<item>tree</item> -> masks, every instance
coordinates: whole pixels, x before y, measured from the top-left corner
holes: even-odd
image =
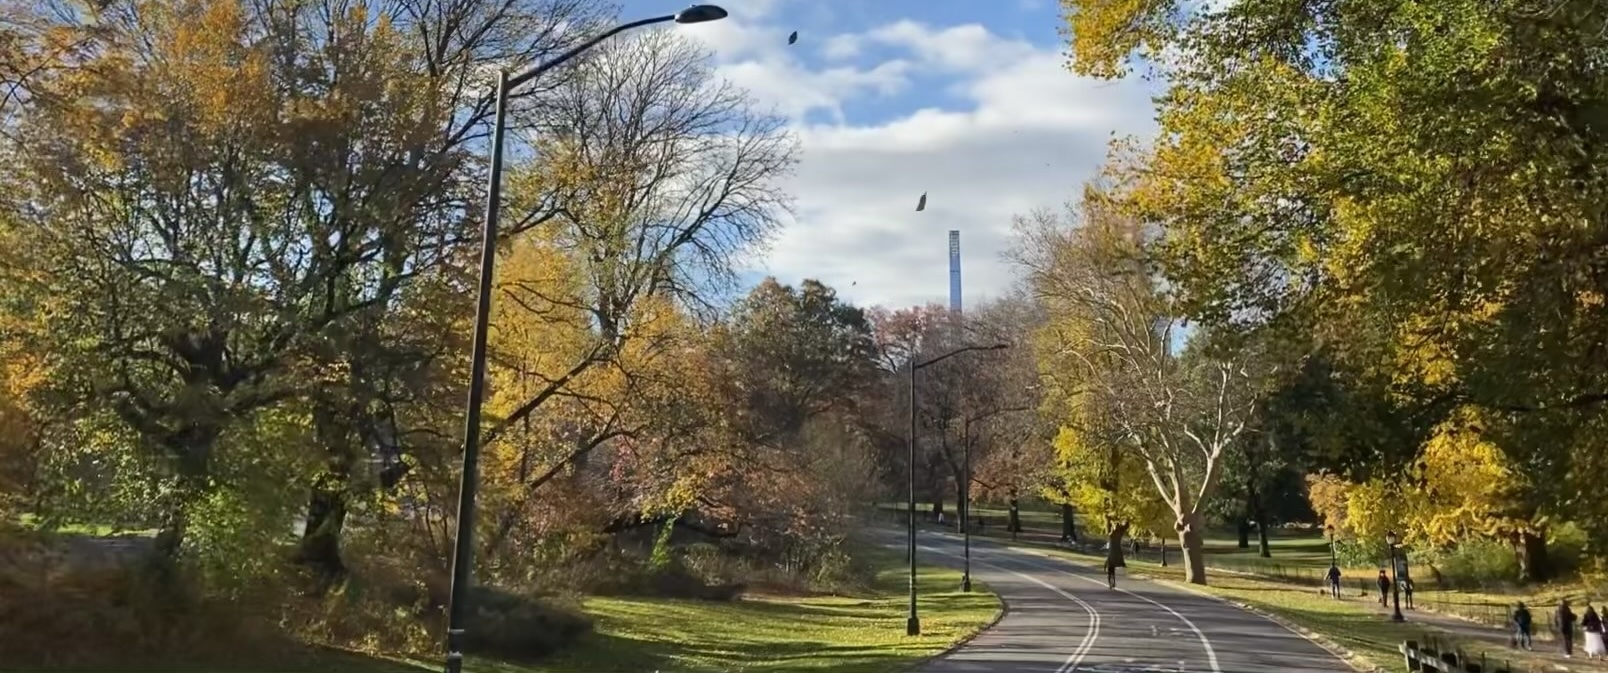
[[[519,106],[514,115],[535,134],[536,160],[512,169],[512,208],[534,224],[526,238],[513,247],[514,274],[499,287],[505,304],[496,317],[510,338],[499,340],[493,375],[499,382],[484,445],[514,439],[522,478],[492,545],[499,545],[538,489],[613,441],[615,453],[680,439],[684,433],[657,421],[702,425],[700,417],[665,408],[669,373],[683,371],[669,361],[683,357],[698,310],[731,281],[736,258],[769,238],[789,204],[775,183],[792,167],[794,143],[776,118],[758,112],[745,93],[713,78],[707,53],[669,32],[656,32],[602,44],[560,84]],[[537,413],[562,399],[567,409],[554,409],[562,438],[528,465],[526,449],[556,430]],[[576,403],[587,409],[579,419],[568,419]],[[672,318],[681,325],[669,330],[661,321]]]
[[[951,424],[960,417],[958,361],[966,356],[950,359],[918,372],[916,406],[918,439],[915,465],[908,465],[909,417],[911,411],[910,368],[915,363],[943,354],[961,346],[964,334],[960,316],[937,303],[892,311],[884,309],[872,314],[886,398],[893,402],[881,408],[881,429],[895,456],[888,464],[902,468],[888,471],[896,491],[908,472],[917,472],[917,482],[925,486],[925,496],[932,504],[932,514],[935,518],[944,512],[945,475],[958,474],[952,467],[957,462],[945,458],[951,451]]]
[[[1164,54],[1170,90],[1159,101],[1159,142],[1126,158],[1133,215],[1166,231],[1169,276],[1193,316],[1214,324],[1255,323],[1298,314],[1316,340],[1401,396],[1436,413],[1425,425],[1433,427],[1467,404],[1492,412],[1492,431],[1516,440],[1500,442],[1519,479],[1535,491],[1525,500],[1534,525],[1561,503],[1584,503],[1586,493],[1568,478],[1573,464],[1592,454],[1572,428],[1599,423],[1608,394],[1608,369],[1599,330],[1607,311],[1601,218],[1602,117],[1594,113],[1608,97],[1608,81],[1591,57],[1608,41],[1601,8],[1589,2],[1558,2],[1541,11],[1522,1],[1488,4],[1441,0],[1411,5],[1237,3],[1199,12],[1178,12],[1178,2],[1137,4],[1066,1],[1076,70],[1106,76],[1121,75],[1130,56]]]
[[[573,78],[523,111],[537,137],[542,159],[517,177],[520,210],[553,213],[548,241],[574,263],[577,283],[562,283],[557,289],[531,284],[518,289],[539,320],[542,306],[583,311],[591,325],[592,345],[566,371],[579,372],[618,351],[632,336],[631,311],[639,303],[665,296],[691,308],[706,306],[708,293],[725,287],[734,272],[734,259],[770,237],[789,204],[775,183],[793,167],[795,144],[777,118],[759,113],[746,93],[712,78],[708,56],[683,38],[660,32],[610,42],[576,68]],[[570,381],[561,375],[500,418],[485,437],[488,444],[531,413]]]
[[[752,416],[747,431],[748,440],[759,445],[783,442],[795,437],[809,421],[832,411],[851,411],[858,395],[874,380],[876,347],[870,323],[862,310],[839,299],[834,290],[815,280],[805,280],[797,290],[767,277],[736,306],[715,344],[728,364],[727,373],[738,387],[739,407]]]
[[[1085,195],[1081,222],[1071,223],[1046,212],[1020,220],[1017,259],[1051,318],[1045,332],[1054,356],[1040,365],[1070,397],[1093,397],[1120,433],[1120,446],[1141,460],[1161,498],[1172,510],[1189,581],[1204,584],[1203,541],[1204,510],[1219,488],[1226,451],[1247,427],[1254,408],[1255,378],[1247,368],[1248,358],[1233,352],[1210,352],[1203,346],[1177,354],[1175,341],[1179,318],[1149,259],[1143,227],[1110,208],[1098,190],[1091,188]]]
[[[7,118],[7,152],[8,214],[30,229],[29,258],[41,277],[66,283],[56,294],[88,310],[50,313],[35,337],[63,362],[54,381],[59,416],[93,424],[80,432],[133,432],[137,460],[112,478],[151,482],[162,530],[157,544],[169,557],[178,552],[191,525],[190,506],[262,478],[285,478],[310,491],[302,557],[328,575],[341,573],[338,542],[354,465],[364,462],[378,407],[395,371],[418,369],[436,350],[391,347],[398,307],[409,283],[451,262],[471,232],[480,173],[470,151],[490,113],[488,100],[470,88],[484,62],[540,56],[577,39],[574,31],[544,30],[543,26],[585,26],[595,14],[572,0],[506,2],[420,7],[407,3],[253,5],[223,0],[197,3],[34,4],[23,50],[39,62],[7,92],[17,114]],[[271,445],[288,470],[246,471],[236,483],[218,478],[217,459],[234,451],[218,442],[233,429],[258,426],[258,414],[309,402],[307,423],[317,426],[312,442]],[[306,464],[303,449],[323,452],[323,467]],[[78,443],[68,440],[52,445],[52,454]]]
[[[955,477],[958,503],[962,493],[973,491],[962,489],[965,457],[970,454],[973,483],[983,488],[973,493],[986,497],[1002,497],[1009,507],[1008,531],[1021,532],[1019,501],[1024,496],[1038,491],[1044,479],[1052,431],[1034,413],[1042,402],[1042,389],[1031,349],[1020,338],[1041,325],[1043,317],[1036,304],[1023,292],[986,301],[962,317],[966,343],[981,345],[1006,344],[1010,349],[959,359],[934,377],[957,391],[959,437],[953,450],[947,442],[940,445]]]
[[[1123,564],[1124,538],[1143,532],[1159,536],[1171,528],[1175,517],[1151,486],[1143,464],[1124,444],[1120,429],[1084,395],[1064,396],[1057,390],[1050,393],[1066,410],[1057,416],[1064,423],[1056,436],[1047,489],[1060,501],[1072,507],[1105,536],[1108,562],[1119,566]]]

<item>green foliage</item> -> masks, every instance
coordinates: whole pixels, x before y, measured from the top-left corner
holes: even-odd
[[[1439,578],[1450,588],[1469,589],[1494,588],[1511,586],[1520,580],[1520,568],[1512,546],[1501,541],[1485,539],[1472,539],[1456,545],[1432,551],[1415,558],[1415,562],[1421,566],[1433,565]]]
[[[1388,550],[1383,540],[1354,538],[1337,539],[1335,544],[1336,558],[1342,567],[1387,567]]]
[[[671,537],[674,531],[675,517],[659,525],[659,530],[655,538],[647,565],[649,572],[661,572],[669,568],[673,560],[671,546]]]
[[[1473,536],[1536,535],[1561,515],[1600,521],[1597,492],[1573,475],[1600,468],[1600,428],[1608,399],[1608,358],[1602,358],[1599,326],[1608,320],[1608,276],[1596,272],[1608,243],[1602,235],[1608,146],[1597,141],[1607,129],[1608,81],[1594,56],[1608,48],[1608,14],[1598,2],[1564,0],[1539,11],[1523,0],[1324,3],[1241,2],[1186,13],[1174,3],[1066,0],[1074,70],[1106,76],[1121,75],[1129,58],[1169,55],[1149,62],[1166,74],[1168,91],[1158,99],[1159,134],[1153,146],[1119,145],[1109,169],[1121,210],[1155,228],[1162,238],[1162,269],[1184,312],[1209,329],[1253,330],[1275,325],[1307,341],[1302,350],[1320,359],[1292,397],[1295,436],[1331,471],[1373,490],[1381,479],[1404,495],[1423,494],[1413,508],[1357,527],[1399,526],[1442,543]],[[1501,487],[1494,492],[1468,490],[1465,469],[1488,468],[1480,477]],[[1447,424],[1474,427],[1479,441],[1454,439]],[[1464,457],[1436,467],[1435,456],[1455,452]],[[1526,576],[1544,578],[1546,569],[1525,567]]]

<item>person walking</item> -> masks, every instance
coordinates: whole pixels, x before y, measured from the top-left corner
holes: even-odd
[[[1515,632],[1512,645],[1517,648],[1521,648],[1528,651],[1533,649],[1532,632],[1532,614],[1521,600],[1517,604],[1512,616],[1512,622]]]
[[[1328,581],[1333,598],[1337,599],[1341,599],[1341,590],[1342,574],[1339,568],[1335,565],[1331,565],[1327,575]]]
[[[1581,624],[1584,635],[1584,650],[1588,658],[1595,659],[1608,655],[1608,647],[1605,647],[1604,636],[1604,622],[1596,610],[1588,604],[1581,619]]]
[[[1120,564],[1109,554],[1104,567],[1105,570],[1109,589],[1116,589],[1116,571]]]
[[[1568,599],[1562,599],[1555,613],[1555,627],[1558,631],[1563,652],[1564,658],[1572,658],[1574,631],[1576,616],[1571,610]]]
[[[1401,587],[1406,603],[1406,608],[1410,610],[1414,609],[1413,595],[1414,593],[1414,585],[1413,580],[1409,577],[1404,577],[1401,581]]]
[[[1390,580],[1385,569],[1381,569],[1378,574],[1377,583],[1379,590],[1379,601],[1381,605],[1388,606],[1388,597],[1391,584]]]

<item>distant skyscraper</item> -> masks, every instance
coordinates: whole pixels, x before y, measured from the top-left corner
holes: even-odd
[[[949,297],[950,309],[957,314],[962,311],[961,279],[959,230],[949,230],[949,262],[950,284]]]

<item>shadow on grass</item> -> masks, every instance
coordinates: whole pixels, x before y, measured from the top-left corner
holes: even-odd
[[[420,673],[429,669],[419,664],[331,649],[316,648],[287,653],[267,659],[252,657],[228,659],[209,657],[203,660],[120,664],[116,665],[48,667],[14,665],[10,662],[0,663],[0,671],[27,671],[31,673],[182,673]]]

